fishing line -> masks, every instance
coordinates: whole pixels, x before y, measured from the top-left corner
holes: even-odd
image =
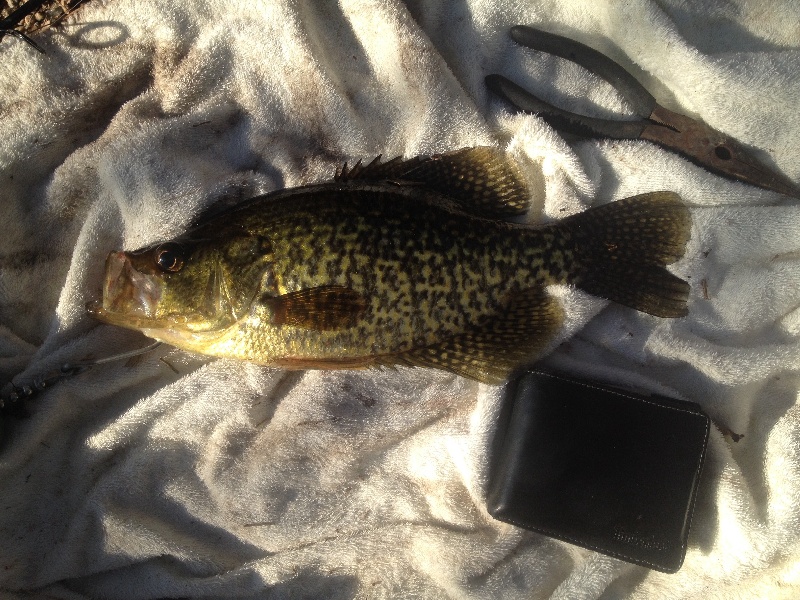
[[[0,393],[0,412],[11,412],[20,408],[21,402],[42,391],[47,388],[51,387],[60,380],[79,374],[94,366],[127,359],[148,353],[160,346],[161,342],[157,341],[145,347],[103,358],[80,361],[72,363],[65,363],[57,370],[34,377],[30,384],[19,386],[10,381]]]

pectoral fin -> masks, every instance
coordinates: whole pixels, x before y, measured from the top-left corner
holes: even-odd
[[[335,286],[324,286],[296,291],[276,297],[263,298],[264,303],[273,311],[272,323],[276,325],[286,325],[318,330],[334,330],[347,328],[356,324],[367,308],[367,300],[363,295],[347,287]]]
[[[563,311],[559,303],[542,288],[529,288],[511,295],[506,305],[476,327],[437,344],[412,350],[384,362],[442,369],[486,383],[499,384],[506,380],[513,370],[536,359],[556,334],[563,322]]]

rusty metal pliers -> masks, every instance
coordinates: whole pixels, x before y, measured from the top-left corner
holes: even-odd
[[[784,175],[777,173],[757,159],[739,142],[700,121],[671,111],[658,104],[655,99],[632,75],[611,59],[599,52],[574,40],[525,26],[515,26],[509,31],[513,40],[522,45],[570,60],[588,69],[612,84],[633,108],[639,119],[627,121],[589,117],[560,109],[538,98],[503,76],[494,74],[485,77],[488,88],[520,110],[538,114],[553,127],[583,137],[604,137],[616,139],[640,139],[650,141],[684,156],[713,173],[800,199],[800,187]]]

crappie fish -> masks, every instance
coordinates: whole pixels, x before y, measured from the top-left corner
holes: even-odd
[[[223,213],[204,219],[181,237],[131,252],[112,252],[107,259],[102,302],[88,303],[88,312],[104,322],[142,331],[145,335],[193,352],[291,368],[359,368],[384,365],[408,365],[438,368],[488,383],[501,383],[516,368],[537,359],[558,331],[564,316],[559,302],[547,292],[547,285],[565,283],[658,317],[685,316],[689,285],[664,267],[683,256],[691,225],[689,211],[674,192],[656,192],[613,202],[538,228],[507,220],[526,213],[530,196],[516,164],[497,148],[475,147],[438,155],[344,167],[331,182],[276,191],[247,201]]]

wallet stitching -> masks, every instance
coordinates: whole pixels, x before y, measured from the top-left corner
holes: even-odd
[[[562,540],[584,548],[617,558],[656,569],[663,569],[665,567],[656,563],[617,551],[611,550],[607,550],[597,545],[580,541],[573,537],[544,527],[527,525],[514,519],[503,516],[502,520],[513,525],[540,533],[556,539]],[[681,559],[678,568],[682,565],[683,561]]]
[[[650,404],[659,408],[668,409],[691,414],[696,416],[700,416],[697,412],[682,408],[673,406],[669,406],[640,397],[632,396],[615,390],[586,383],[581,381],[569,379],[545,372],[535,370],[535,374],[545,376],[572,384],[577,385],[626,398],[639,402]],[[709,429],[707,424],[706,429]]]
[[[682,544],[682,548],[684,557],[688,543],[688,534],[690,531],[694,516],[694,512],[697,499],[700,477],[707,449],[707,445],[710,432],[710,420],[707,416],[705,423],[705,433],[702,448],[695,471],[695,476],[696,482],[692,489],[692,492],[689,504],[689,511],[687,525],[687,534],[685,539]],[[683,557],[678,567],[679,569],[683,563]]]
[[[589,384],[581,381],[569,379],[545,372],[535,370],[535,374],[591,389],[612,394],[638,402],[643,402],[662,409],[669,409],[690,414],[699,417],[705,416],[705,428],[702,449],[694,470],[694,477],[697,482],[693,487],[689,503],[689,512],[687,524],[687,535],[682,541],[680,547],[682,554],[677,570],[682,566],[688,543],[688,533],[691,529],[699,484],[699,479],[704,461],[710,429],[710,423],[707,415],[701,415],[694,411],[673,406],[669,406],[643,398],[630,395],[606,388]],[[536,531],[564,541],[618,558],[658,569],[664,567],[650,561],[642,559],[616,551],[603,549],[596,545],[588,543],[582,543],[569,535],[561,534],[543,527],[532,526],[521,523],[513,519],[504,518],[505,521],[523,528]]]

